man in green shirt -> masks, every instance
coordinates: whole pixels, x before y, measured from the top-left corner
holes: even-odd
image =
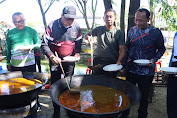
[[[111,9],[109,9],[105,11],[104,16],[104,20],[106,24],[105,26],[100,26],[94,29],[90,32],[85,35],[85,39],[89,40],[89,42],[93,42],[92,38],[90,38],[91,34],[92,36],[96,36],[97,40],[97,47],[94,53],[94,64],[95,66],[99,64],[101,65],[101,68],[102,67],[109,64],[116,64],[120,65],[123,58],[125,54],[125,42],[124,33],[120,30],[118,30],[114,25],[115,20],[116,22],[116,14],[115,10]],[[116,77],[117,76],[117,72],[113,72],[113,73],[103,71],[102,68],[99,69],[94,71],[95,74],[104,74],[110,76]]]
[[[34,49],[39,49],[41,45],[41,41],[39,36],[37,32],[33,29],[27,26],[25,26],[25,20],[23,14],[19,12],[17,12],[13,14],[12,17],[13,22],[16,27],[8,32],[6,40],[6,49],[7,63],[7,67],[8,71],[23,71],[34,72],[36,67],[35,64],[35,60]]]

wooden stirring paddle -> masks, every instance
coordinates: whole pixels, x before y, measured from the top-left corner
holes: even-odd
[[[60,61],[59,65],[60,64],[61,69],[64,76],[64,78],[66,81],[68,88],[71,94],[72,93],[80,93],[80,89],[78,89],[70,88],[68,80],[66,78],[64,70],[62,65]],[[56,51],[55,50],[55,54],[58,59],[59,57]]]

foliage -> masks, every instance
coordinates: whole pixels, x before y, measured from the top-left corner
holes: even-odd
[[[34,26],[35,25],[31,22],[28,22],[27,24],[28,26],[33,28]]]
[[[6,37],[8,32],[10,28],[10,27],[7,26],[7,25],[0,23],[0,29],[3,33],[6,39]]]
[[[89,32],[89,30],[85,29],[81,29],[82,34],[83,38],[85,34]]]
[[[177,0],[173,0],[174,4],[172,5],[170,5],[168,1],[164,0],[155,0],[154,2],[157,4],[161,4],[162,8],[161,15],[165,20],[167,25],[168,25],[169,30],[176,31],[177,29],[177,25],[176,27],[177,24],[177,20],[176,22],[177,16],[177,11],[176,13],[177,7]]]

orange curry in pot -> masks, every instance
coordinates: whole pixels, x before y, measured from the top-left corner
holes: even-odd
[[[127,108],[130,104],[130,101],[128,97],[122,92],[118,90],[104,86],[94,85],[88,85],[86,86],[81,86],[76,88],[80,90],[80,92],[78,93],[72,93],[68,90],[61,94],[60,99],[60,103],[65,106],[71,109],[83,112],[97,113],[112,112],[119,111],[119,110]]]

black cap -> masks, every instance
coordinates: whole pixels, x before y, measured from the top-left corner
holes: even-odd
[[[76,8],[72,6],[65,6],[63,10],[63,15],[67,18],[76,18]]]

